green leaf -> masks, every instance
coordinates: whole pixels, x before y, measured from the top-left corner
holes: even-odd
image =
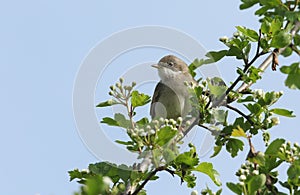
[[[288,169],[287,171],[288,177],[291,183],[293,183],[295,185],[300,185],[300,166],[299,161],[295,161]]]
[[[218,85],[215,85],[210,82],[208,82],[208,87],[210,91],[210,93],[217,97],[220,97],[224,95],[226,91],[227,87],[225,86],[221,86],[217,84]]]
[[[116,140],[115,142],[122,145],[126,145],[126,146],[130,145],[130,146],[134,144],[134,142],[130,141],[124,142],[126,141]]]
[[[240,0],[242,1],[242,5],[241,3],[240,8],[241,10],[249,8],[258,3],[259,3],[259,0]]]
[[[131,103],[133,107],[137,107],[145,105],[151,101],[151,97],[145,94],[141,93],[139,93],[139,92],[135,90],[135,91],[132,92],[131,97]]]
[[[292,37],[290,33],[283,30],[280,31],[274,35],[274,36],[271,42],[271,46],[277,48],[283,48],[287,46],[291,43]]]
[[[106,107],[111,106],[119,103],[115,100],[111,99],[112,100],[108,100],[104,102],[99,103],[96,107]]]
[[[148,118],[145,117],[136,122],[137,124],[143,126],[149,123],[149,122]]]
[[[252,104],[250,103],[244,106],[246,106],[246,107],[252,114],[257,115],[261,113],[262,109],[263,108],[259,105],[261,104],[256,103]]]
[[[277,156],[279,149],[281,146],[285,141],[284,139],[277,139],[273,141],[268,147],[265,152],[265,155]]]
[[[248,183],[248,187],[249,193],[250,195],[254,195],[256,194],[255,192],[264,186],[266,182],[266,176],[263,174],[259,174],[261,175],[257,175],[251,176],[251,177]]]
[[[158,131],[156,141],[156,143],[161,146],[163,146],[169,142],[177,133],[177,131],[172,129],[170,126],[166,126],[162,128]]]
[[[300,35],[299,34],[295,34],[294,39],[294,44],[298,46],[300,46]]]
[[[235,46],[231,46],[226,55],[229,56],[234,56],[238,59],[243,59],[244,56],[242,50]]]
[[[269,32],[275,35],[276,33],[280,31],[283,23],[283,19],[280,17],[276,17],[271,21],[270,30]]]
[[[226,144],[226,149],[230,154],[231,152],[231,156],[233,157],[237,156],[237,154],[239,150],[242,151],[243,149],[244,143],[241,141],[237,139],[231,138],[229,138],[227,143]]]
[[[267,6],[263,6],[255,12],[255,16],[256,15],[260,16],[265,14],[265,13],[271,8]]]
[[[269,6],[272,7],[276,7],[280,5],[281,3],[281,1],[279,0],[260,0],[259,2],[263,5]]]
[[[212,156],[209,157],[212,158],[218,155],[222,148],[222,146],[217,146],[219,145],[215,146],[214,147],[214,152]]]
[[[101,123],[104,123],[111,126],[120,126],[117,121],[109,117],[106,117],[102,119]]]
[[[208,57],[214,61],[212,62],[216,62],[220,60],[225,56],[226,56],[227,52],[227,50],[222,50],[220,51],[211,51],[209,52],[204,56]]]
[[[226,186],[233,192],[239,195],[242,195],[242,188],[239,184],[235,184],[231,182],[227,182],[229,183],[226,183]]]
[[[131,126],[131,124],[130,120],[127,120],[124,115],[120,113],[116,113],[114,116],[115,121],[117,121],[118,125],[119,126],[125,128],[127,128]]]
[[[182,165],[186,168],[192,168],[198,164],[199,163],[199,159],[195,157],[190,153],[192,152],[185,152],[177,156],[175,160],[176,162],[176,164],[180,164],[182,167]]]
[[[288,76],[286,80],[285,81],[285,85],[290,88],[293,89],[300,89],[300,63],[293,63],[292,65],[288,66],[284,66],[280,68],[281,72],[285,73],[283,74],[288,74]]]
[[[163,150],[163,156],[166,162],[168,163],[174,160],[175,158],[176,160],[176,155],[174,151],[168,148],[167,148]]]
[[[205,162],[203,162],[199,164],[195,169],[195,170],[203,173],[209,176],[214,183],[218,186],[221,186],[221,182],[219,178],[219,173],[213,168],[213,164],[211,163]]]
[[[240,32],[251,41],[253,42],[257,42],[259,38],[259,36],[257,32],[251,29],[246,28],[241,26],[238,26],[236,27],[239,32]]]
[[[74,180],[75,179],[83,179],[87,178],[90,174],[88,172],[84,171],[79,171],[78,169],[74,169],[76,170],[68,171],[70,177],[70,181]]]
[[[295,115],[293,115],[293,111],[290,111],[285,109],[275,108],[276,109],[272,109],[269,111],[275,114],[287,117],[295,117]]]
[[[285,49],[281,54],[282,56],[287,57],[291,55],[292,55],[293,51],[294,50],[290,47],[286,47]]]

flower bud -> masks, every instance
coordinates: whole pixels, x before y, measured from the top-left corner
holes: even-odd
[[[132,82],[132,87],[136,86],[136,82]]]
[[[220,37],[219,40],[220,41],[225,43],[226,42],[229,40],[227,36],[222,36],[224,37]]]
[[[191,192],[191,195],[198,195],[198,191],[194,190]]]
[[[246,176],[245,175],[241,175],[239,178],[240,181],[242,181],[246,180]]]
[[[259,171],[257,170],[255,170],[251,173],[253,173],[253,175],[259,175]]]
[[[279,125],[280,123],[279,117],[272,117],[271,120],[273,125]]]
[[[123,83],[124,82],[124,78],[122,77],[120,78],[119,79],[120,83]]]
[[[105,175],[102,179],[105,184],[108,185],[113,184],[113,183],[110,177],[106,176]]]
[[[116,89],[115,86],[110,86],[110,89],[113,91]]]
[[[117,82],[116,85],[117,88],[121,88],[121,83]]]

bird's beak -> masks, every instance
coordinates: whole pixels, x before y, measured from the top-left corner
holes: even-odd
[[[160,66],[157,64],[154,64],[152,65],[151,66],[158,69]]]

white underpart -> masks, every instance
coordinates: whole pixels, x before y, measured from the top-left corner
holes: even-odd
[[[168,68],[159,68],[158,72],[160,79],[161,77],[161,82],[171,88],[176,94],[180,102],[181,108],[181,112],[183,113],[185,106],[186,97],[188,97],[188,93],[187,86],[185,86],[184,82],[185,82],[182,77],[182,71],[174,71]]]

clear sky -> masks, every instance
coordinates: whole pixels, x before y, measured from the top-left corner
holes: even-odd
[[[79,185],[75,182],[70,183],[67,171],[76,168],[85,169],[88,164],[99,160],[88,150],[81,140],[76,128],[73,114],[72,101],[73,86],[78,71],[83,60],[88,54],[90,50],[107,37],[118,31],[138,26],[155,25],[165,26],[177,29],[192,36],[208,50],[217,50],[223,48],[222,44],[218,41],[219,37],[226,35],[230,37],[235,30],[234,26],[243,25],[256,29],[258,28],[257,18],[253,16],[253,10],[245,11],[238,11],[239,0],[225,1],[196,1],[164,0],[140,1],[136,0],[126,1],[86,1],[70,0],[60,1],[56,0],[48,1],[29,0],[21,1],[12,0],[2,2],[0,8],[0,62],[1,66],[0,85],[2,90],[0,98],[1,133],[0,150],[1,155],[0,170],[0,177],[1,194],[52,195],[71,194],[78,189]],[[285,107],[294,110],[296,115],[300,115],[299,91],[293,91],[285,88],[283,83],[285,76],[278,72],[268,70],[262,82],[253,87],[269,90],[285,90],[285,95],[278,103],[278,107]],[[224,189],[226,181],[237,181],[233,174],[244,160],[248,151],[247,146],[243,155],[235,159],[230,159],[229,153],[223,152],[217,158],[211,159],[203,156],[203,161],[212,161],[220,173]],[[179,178],[173,178],[166,174],[161,174],[162,180],[158,182],[152,182],[146,188],[149,194],[189,194],[191,190],[179,185]],[[283,137],[293,142],[300,141],[300,135],[297,123],[298,119],[289,119],[281,118],[281,125],[271,130],[272,138]],[[228,83],[234,79],[236,75],[234,67],[239,64],[234,61],[226,60],[218,65],[219,69],[224,80]],[[157,61],[165,51],[151,51],[151,55],[145,50],[137,51],[135,62],[140,64],[152,61]],[[206,184],[213,186],[207,177],[200,177],[196,189],[200,191]],[[101,89],[97,86],[96,93],[101,94],[107,92],[107,88]],[[122,63],[131,65],[125,55],[125,61],[119,60],[112,64]],[[281,59],[281,65],[289,65],[286,60]],[[113,79],[122,74],[117,69]],[[151,95],[154,85],[147,92]],[[261,140],[254,140],[261,147]],[[113,83],[107,81],[107,85]]]

